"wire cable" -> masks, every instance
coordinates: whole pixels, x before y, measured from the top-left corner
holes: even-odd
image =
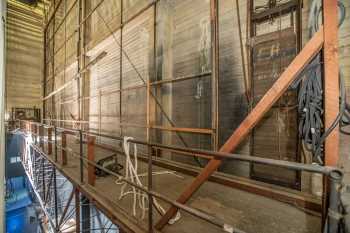
[[[349,104],[346,103],[346,95],[345,86],[341,71],[339,76],[340,82],[340,108],[339,113],[336,118],[328,129],[324,130],[323,117],[324,113],[324,109],[323,105],[324,99],[322,72],[321,55],[318,54],[300,76],[296,83],[293,84],[294,87],[299,86],[298,100],[299,124],[299,134],[304,144],[306,149],[312,152],[314,161],[322,165],[324,158],[323,152],[324,148],[323,144],[331,132],[339,125],[341,132],[347,132],[343,130],[343,127],[350,124]],[[310,39],[318,30],[319,28],[319,19],[323,8],[321,0],[314,0],[311,4],[308,25]],[[339,17],[339,28],[345,20],[346,13],[344,4],[338,1]]]

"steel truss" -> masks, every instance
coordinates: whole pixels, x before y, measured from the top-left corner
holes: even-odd
[[[152,183],[152,168],[153,160],[152,151],[157,148],[169,149],[186,153],[197,156],[204,156],[212,160],[232,159],[242,161],[275,166],[292,170],[323,174],[327,182],[329,191],[323,193],[325,202],[324,212],[325,232],[336,232],[339,226],[339,219],[335,216],[340,214],[339,203],[340,193],[339,193],[343,175],[341,171],[336,168],[328,167],[316,167],[311,165],[236,154],[178,147],[155,144],[137,140],[130,140],[131,142],[148,147],[148,187],[140,186],[101,166],[93,161],[94,142],[93,138],[98,136],[115,140],[123,140],[123,137],[111,136],[77,130],[60,128],[33,122],[23,121],[14,121],[15,128],[20,128],[19,132],[24,138],[23,154],[22,158],[25,169],[54,232],[62,232],[62,225],[66,224],[70,219],[75,219],[75,223],[71,220],[75,226],[76,232],[85,232],[96,229],[114,229],[98,219],[98,215],[86,210],[92,200],[99,207],[95,210],[109,216],[116,229],[118,220],[110,209],[91,197],[88,190],[84,190],[85,182],[90,186],[95,186],[94,169],[98,168],[110,175],[116,177],[148,195],[149,199],[149,205],[148,232],[155,232],[156,225],[152,218],[154,210],[153,202],[154,198],[161,200],[200,219],[204,220],[222,229],[233,229],[226,232],[244,232],[218,218],[171,199],[153,190]],[[80,183],[71,183],[66,193],[58,182],[68,182],[69,177],[64,177],[57,171],[68,165],[68,163],[63,164],[63,156],[80,158]],[[78,153],[62,142],[62,136],[67,134],[78,136],[80,147],[84,144],[83,137],[88,138],[87,147],[87,157],[82,150]],[[99,227],[93,227],[92,222],[85,220],[95,218]],[[52,134],[47,140],[44,129],[48,132],[54,132],[54,140]],[[55,153],[49,155],[50,147],[55,146]],[[83,173],[87,170],[88,179],[84,182]],[[61,145],[57,141],[57,134],[61,137]],[[57,163],[57,156],[61,156],[61,162]],[[61,149],[59,154],[57,148]]]
[[[118,227],[113,223],[93,204],[63,175],[55,167],[42,153],[32,146],[32,142],[34,144],[37,137],[23,134],[22,151],[21,156],[23,165],[32,187],[49,223],[49,232],[101,232],[105,233],[112,232],[119,232]]]

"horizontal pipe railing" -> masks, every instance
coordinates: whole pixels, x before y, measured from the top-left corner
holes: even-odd
[[[343,175],[342,171],[338,168],[326,166],[316,166],[308,164],[304,164],[288,161],[284,161],[245,155],[217,152],[200,149],[194,149],[160,144],[156,143],[150,143],[140,140],[133,139],[128,141],[136,144],[150,147],[152,149],[166,149],[184,153],[189,153],[195,156],[207,156],[211,158],[230,159],[240,161],[274,166],[297,171],[301,171],[321,174],[328,177],[330,192],[330,197],[329,201],[331,210],[331,213],[336,212],[335,203],[339,201],[338,196],[339,188]],[[82,162],[87,163],[105,172],[110,175],[114,176],[132,186],[144,192],[153,197],[158,198],[187,212],[195,216],[224,229],[228,226],[232,227],[221,220],[185,205],[169,199],[163,195],[136,184],[126,179],[118,174],[103,167],[96,163],[85,158],[82,153],[82,141],[83,135],[88,136],[96,136],[121,141],[125,139],[122,137],[109,135],[92,132],[82,131],[83,130],[65,128],[48,125],[36,122],[18,120],[13,123],[19,122],[19,128],[22,128],[21,123],[23,122],[29,126],[30,134],[41,137],[36,133],[32,133],[32,125],[38,126],[42,126],[45,128],[54,128],[55,132],[55,140],[57,140],[57,133],[65,133],[79,136],[80,140],[80,153],[76,153],[73,149],[57,145],[56,141],[43,138],[35,141],[39,142],[42,140],[48,143],[55,143],[56,155],[57,153],[57,147],[68,152],[74,157],[79,158],[81,162],[81,169],[83,169]],[[35,143],[32,145],[35,150],[44,156],[46,156]],[[334,224],[333,214],[327,217],[328,226],[330,223]],[[236,232],[243,233],[239,229],[231,228]],[[148,157],[150,161],[153,161],[151,154]],[[152,171],[148,171],[150,176]],[[81,177],[83,174],[81,171]],[[83,180],[82,176],[81,181]]]
[[[139,145],[150,146],[162,149],[169,149],[180,152],[192,153],[194,155],[201,155],[218,158],[231,159],[240,161],[257,163],[266,165],[270,165],[288,169],[297,171],[301,171],[317,173],[328,175],[333,171],[342,172],[338,168],[326,166],[316,166],[309,164],[304,164],[295,162],[278,160],[271,159],[258,157],[254,156],[237,154],[217,152],[208,150],[187,148],[183,147],[166,145],[157,143],[149,143],[145,141],[134,139],[128,141]],[[123,137],[104,134],[93,132],[82,131],[83,135],[90,136],[94,136],[116,140],[123,141],[124,139]],[[56,127],[57,130],[61,132],[67,132],[73,134],[79,134],[80,130],[78,129],[72,129],[68,128]],[[50,127],[54,128],[54,126],[46,125],[41,123],[35,122],[30,122],[30,124],[41,126]],[[28,122],[27,120],[23,122]]]
[[[64,147],[57,145],[55,146],[70,153],[74,157],[81,159],[85,162],[103,171],[112,176],[113,176],[119,180],[123,181],[132,186],[140,190],[145,193],[146,193],[167,203],[173,205],[186,212],[192,215],[208,222],[214,225],[223,229],[227,229],[228,228],[234,230],[225,232],[244,233],[244,231],[238,229],[226,223],[222,220],[215,217],[207,214],[201,211],[187,206],[170,199],[165,196],[164,195],[154,191],[150,191],[146,188],[142,186],[136,184],[116,173],[103,167],[96,163],[89,160],[83,156],[78,153],[74,152],[74,150],[68,147]],[[40,148],[40,147],[34,144],[29,145],[40,155],[46,157],[46,155]],[[47,142],[53,143],[54,142],[43,139]]]

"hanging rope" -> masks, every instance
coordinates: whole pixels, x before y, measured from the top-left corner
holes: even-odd
[[[132,161],[131,154],[130,146],[131,146],[130,140],[134,139],[131,137],[124,137],[123,144],[124,151],[126,156],[125,169],[125,179],[130,181],[136,185],[143,186],[143,185],[140,179],[141,176],[147,176],[144,174],[138,174],[138,155],[137,146],[134,142],[133,147],[133,158],[134,162]],[[130,185],[130,189],[126,190],[128,184],[124,181],[117,179],[116,184],[122,185],[120,194],[119,201],[127,195],[131,194],[133,197],[133,215],[135,218],[137,213],[136,209],[137,205],[138,205],[142,212],[141,218],[144,219],[146,212],[148,209],[148,195],[135,187]],[[163,215],[165,214],[164,208],[159,204],[157,200],[153,198],[153,203],[159,213]],[[175,217],[169,220],[169,224],[173,224],[181,218],[180,212],[178,211]],[[152,175],[173,174],[172,172],[165,171],[163,172],[158,172],[152,173]]]

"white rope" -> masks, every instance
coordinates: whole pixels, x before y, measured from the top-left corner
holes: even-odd
[[[133,163],[130,154],[130,140],[134,139],[131,137],[124,137],[123,144],[124,151],[126,156],[125,169],[125,179],[130,181],[136,185],[143,186],[140,177],[147,176],[147,173],[137,174],[138,170],[137,144],[134,144],[134,153]],[[137,217],[136,216],[136,206],[138,205],[142,212],[142,218],[143,220],[148,209],[148,195],[135,187],[130,185],[129,191],[126,191],[127,183],[118,179],[115,183],[122,185],[120,194],[119,199],[120,200],[127,195],[131,194],[133,197],[133,216]],[[153,204],[161,214],[165,215],[165,210],[158,202],[154,197],[153,200]],[[173,224],[182,217],[179,211],[178,211],[175,217],[169,220],[169,224]],[[155,172],[151,175],[173,174],[175,172],[164,171],[162,172]]]

